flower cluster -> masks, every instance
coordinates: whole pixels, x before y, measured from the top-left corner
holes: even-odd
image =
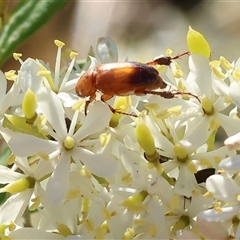
[[[181,60],[174,58],[169,66],[156,66],[157,70],[168,86],[165,90],[174,94],[173,98],[165,98],[155,95],[113,97],[108,103],[101,101],[101,91],[97,92],[96,99],[89,104],[87,115],[85,115],[85,102],[90,99],[77,97],[75,87],[80,77],[89,69],[94,69],[98,64],[118,61],[117,46],[108,38],[99,38],[95,52],[91,51],[85,63],[76,62],[77,53],[70,51],[62,52],[65,43],[55,41],[58,50],[54,72],[42,61],[29,58],[23,62],[20,54],[14,54],[14,58],[20,62],[21,66],[19,71],[0,72],[1,93],[0,98],[0,134],[11,151],[5,165],[0,165],[0,175],[1,193],[7,192],[8,196],[0,207],[0,239],[189,239],[240,239],[240,189],[239,184],[240,156],[236,154],[240,147],[240,121],[237,108],[240,107],[240,59],[231,63],[223,57],[217,60],[212,60],[210,46],[202,35],[190,27],[187,36],[189,55],[183,56]],[[189,73],[184,73],[179,65],[188,58],[189,64]],[[226,137],[224,144],[218,141],[219,130],[225,131]],[[6,93],[7,79],[13,81],[12,87]],[[169,48],[165,54],[172,57],[172,52]],[[118,111],[113,112],[110,106]]]

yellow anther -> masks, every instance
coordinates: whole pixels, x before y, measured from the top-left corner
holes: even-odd
[[[221,63],[220,60],[214,60],[210,62],[209,61],[209,66],[212,67],[212,66],[219,67]]]
[[[155,237],[157,234],[157,229],[155,225],[150,225],[149,230],[148,229],[149,234],[151,237]]]
[[[176,69],[178,70],[173,71],[173,75],[175,78],[179,78],[183,77],[183,71],[180,69]]]
[[[56,225],[58,230],[61,234],[62,236],[66,237],[70,235],[74,235],[73,234],[70,229],[69,227],[64,224],[56,222]]]
[[[13,58],[16,60],[20,60],[18,59],[22,57],[22,54],[20,53],[13,53]]]
[[[218,68],[214,66],[211,67],[214,74],[220,79],[225,79],[225,74]]]
[[[232,73],[233,78],[236,80],[240,81],[240,70],[238,69],[239,70],[234,70]]]
[[[221,65],[225,70],[229,70],[233,69],[233,67],[229,61],[225,58],[222,56],[220,58]]]
[[[111,134],[108,134],[104,133],[100,135],[99,138],[101,146],[104,147],[108,144],[111,138]]]
[[[127,228],[126,232],[123,234],[122,240],[132,240],[134,238],[135,232],[133,228]]]
[[[29,209],[32,211],[36,210],[39,206],[41,202],[41,201],[40,197],[36,197],[32,199],[31,198],[31,202],[32,202],[34,203],[30,205]]]
[[[59,40],[54,40],[54,42],[56,46],[61,48],[64,47],[65,43]]]
[[[73,51],[71,51],[70,54],[70,58],[72,59],[78,56],[78,53]]]
[[[70,189],[67,194],[67,197],[65,197],[69,200],[75,199],[76,198],[80,196],[80,190],[78,189]]]
[[[125,113],[127,113],[132,104],[132,100],[130,96],[125,96],[123,97],[118,97],[115,102],[113,106],[113,108],[120,112]],[[111,118],[110,123],[109,123],[111,127],[115,127],[118,126],[119,121],[123,114],[119,113],[114,113]]]
[[[146,109],[155,111],[159,109],[159,105],[156,103],[148,103],[144,104],[144,105]]]
[[[169,48],[167,50],[166,48],[165,55],[166,56],[171,56],[173,52],[173,50]]]
[[[18,75],[14,73],[17,71],[13,70],[11,70],[9,71],[4,73],[7,80],[14,81],[16,80],[17,76]]]
[[[197,169],[195,164],[194,164],[191,160],[187,165],[188,170],[193,173],[197,173]]]
[[[83,165],[80,171],[79,172],[81,175],[87,177],[87,178],[91,178],[92,176],[92,174],[89,168],[84,165]]]

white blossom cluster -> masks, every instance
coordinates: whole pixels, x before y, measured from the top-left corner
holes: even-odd
[[[176,94],[173,98],[168,99],[155,95],[113,97],[108,103],[100,101],[101,92],[97,93],[96,99],[90,103],[86,117],[84,112],[86,99],[76,95],[75,87],[79,79],[88,68],[95,68],[98,64],[118,61],[117,48],[109,38],[100,38],[94,55],[88,57],[86,64],[80,68],[76,61],[77,54],[69,51],[70,61],[66,61],[62,50],[64,44],[59,41],[54,41],[58,48],[54,72],[42,61],[29,58],[23,61],[18,53],[13,55],[21,64],[19,71],[0,72],[0,132],[11,152],[5,164],[0,165],[0,193],[8,193],[6,200],[0,207],[0,239],[7,239],[200,239],[240,239],[240,174],[240,156],[236,153],[240,148],[240,120],[238,116],[238,107],[240,107],[240,60],[230,62],[223,57],[213,61],[208,43],[202,35],[190,27],[187,36],[187,42],[190,53],[171,62],[170,66],[157,66],[160,75],[168,85],[166,89],[157,91],[169,91]],[[189,60],[189,73],[183,73],[180,66],[182,62]],[[216,141],[220,129],[226,133],[224,144]],[[121,88],[121,82],[112,82],[113,89]],[[7,79],[13,81],[12,87],[7,91]],[[109,105],[119,112],[113,114]],[[65,59],[66,67],[62,67],[63,59]],[[168,49],[167,54],[172,54]]]

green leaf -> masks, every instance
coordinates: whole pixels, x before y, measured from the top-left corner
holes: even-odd
[[[2,29],[0,37],[0,65],[2,65],[6,60],[16,49],[20,44],[36,31],[48,21],[57,11],[63,7],[67,0],[30,0],[28,1],[21,1],[17,7],[13,10],[8,21]]]

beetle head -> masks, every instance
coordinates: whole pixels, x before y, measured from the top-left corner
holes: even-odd
[[[81,97],[90,97],[95,94],[96,90],[95,85],[95,74],[94,70],[90,69],[89,69],[82,75],[78,81],[78,82],[75,88],[77,94]]]

